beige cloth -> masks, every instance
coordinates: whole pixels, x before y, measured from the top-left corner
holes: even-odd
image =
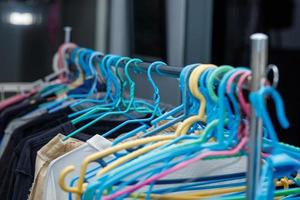
[[[41,200],[43,196],[44,181],[48,168],[49,165],[51,161],[78,147],[85,143],[73,138],[69,138],[68,140],[64,141],[62,140],[64,136],[65,135],[59,134],[56,136],[38,151],[37,154],[35,172],[35,176],[31,191],[29,198],[29,200]]]

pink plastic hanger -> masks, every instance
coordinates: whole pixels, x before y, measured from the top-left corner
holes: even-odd
[[[65,57],[65,55],[67,51],[77,47],[77,45],[73,43],[67,43],[63,44],[59,47],[58,52],[58,65],[59,71],[67,70],[66,64],[67,65]],[[59,74],[59,79],[63,82],[67,81],[66,80],[66,76],[65,78],[63,75],[62,73],[60,76]]]

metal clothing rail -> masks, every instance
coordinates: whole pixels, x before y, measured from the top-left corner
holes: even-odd
[[[179,77],[180,74],[183,68],[181,67],[177,67],[165,65],[161,65],[156,69],[155,67],[153,68],[152,69],[153,72],[166,74],[167,75],[176,76],[174,77]],[[133,68],[136,67],[145,71],[147,71],[151,63],[145,62],[141,62],[136,64],[132,63],[129,66]],[[125,67],[126,61],[124,61],[120,63],[120,67]],[[100,60],[104,57],[103,56],[99,56]]]
[[[256,117],[256,113],[254,108],[251,111],[250,125],[249,132],[249,139],[248,146],[249,148],[247,176],[247,200],[255,200],[256,195],[258,190],[258,185],[260,176],[261,166],[261,154],[263,134],[263,123],[261,119]],[[254,92],[260,89],[264,85],[265,79],[265,71],[267,63],[268,56],[268,52],[267,48],[268,44],[268,36],[261,33],[257,33],[250,36],[251,44],[251,64],[250,62],[252,72],[251,87],[251,91]]]

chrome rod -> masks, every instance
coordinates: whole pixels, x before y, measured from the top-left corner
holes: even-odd
[[[71,42],[71,35],[72,27],[68,26],[65,26],[64,29],[65,34],[64,37],[64,43],[68,43]]]
[[[263,131],[263,125],[262,120],[256,117],[255,109],[252,109],[251,112],[250,124],[249,133],[249,140],[248,144],[249,150],[247,176],[247,200],[255,200],[256,194],[258,190],[258,185],[260,176],[261,164],[261,154]],[[250,36],[251,42],[251,59],[250,63],[252,72],[251,87],[251,91],[256,91],[260,89],[263,85],[265,80],[265,69],[267,64],[268,54],[268,36],[264,34],[260,33],[256,33]]]

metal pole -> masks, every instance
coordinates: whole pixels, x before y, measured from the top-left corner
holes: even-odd
[[[68,26],[65,26],[64,29],[65,34],[64,37],[64,43],[69,43],[71,40],[71,35],[72,27]]]
[[[255,200],[256,192],[257,192],[260,174],[261,164],[261,151],[262,145],[263,127],[262,120],[257,118],[254,108],[251,111],[249,138],[248,146],[249,146],[248,166],[247,181],[247,200]],[[257,91],[263,86],[265,78],[265,68],[267,64],[268,54],[268,49],[267,51],[268,43],[268,36],[261,33],[257,33],[250,36],[251,42],[251,64],[250,62],[252,72],[251,87],[251,91]]]
[[[181,67],[170,66],[166,65],[168,66],[160,66],[156,69],[157,68],[153,68],[152,70],[157,73],[162,73],[170,75],[177,78],[179,77],[181,72],[183,68]],[[132,63],[130,66],[135,67],[137,67],[145,71],[147,71],[151,63],[145,62],[141,62],[136,65]],[[126,63],[126,61],[124,61],[120,63],[120,67],[124,67]],[[99,61],[105,56],[100,56],[98,57]]]

